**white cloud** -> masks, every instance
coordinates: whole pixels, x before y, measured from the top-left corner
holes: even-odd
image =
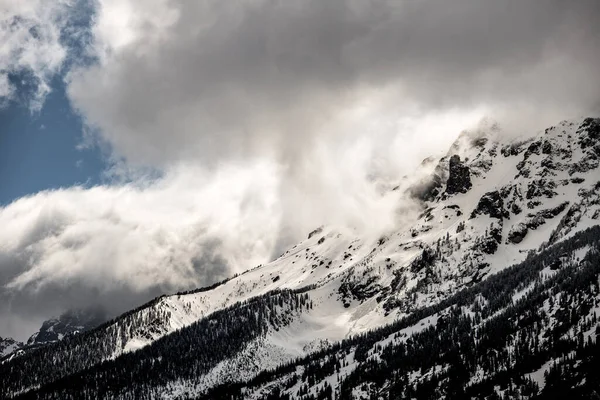
[[[304,237],[311,230],[324,223],[357,228],[362,231],[387,229],[393,224],[398,197],[382,196],[376,186],[364,176],[371,160],[367,149],[358,145],[350,145],[334,153],[323,148],[317,150],[313,160],[295,168],[293,180],[289,180],[290,172],[273,162],[257,159],[241,164],[229,164],[217,170],[207,170],[188,163],[172,167],[158,180],[88,188],[75,187],[40,193],[20,199],[0,209],[0,305],[0,318],[7,322],[0,325],[0,335],[15,334],[24,337],[23,326],[10,328],[8,321],[24,314],[35,320],[69,308],[100,304],[115,312],[121,312],[157,294],[203,286],[272,259],[287,247]],[[335,156],[325,162],[321,153]]]
[[[0,210],[0,296],[0,321],[0,335],[15,334],[26,336],[18,327],[10,328],[8,321],[15,316],[27,316],[31,319],[51,316],[69,308],[99,304],[114,312],[121,312],[161,293],[202,286],[227,277],[234,272],[254,266],[270,257],[276,238],[280,211],[274,199],[278,176],[272,165],[260,162],[250,166],[229,166],[213,176],[194,168],[173,169],[157,181],[132,184],[94,187],[87,189],[77,187],[39,193],[16,201]]]
[[[26,268],[10,279],[7,288],[22,290],[29,287],[39,291],[45,284],[71,285],[74,281],[102,289],[113,284],[129,286],[133,290],[142,290],[157,284],[172,288],[187,287],[202,284],[204,280],[222,277],[232,270],[246,268],[269,257],[277,222],[277,210],[272,197],[276,183],[275,176],[267,165],[257,165],[250,168],[228,168],[213,178],[198,170],[188,169],[170,172],[166,177],[145,187],[129,185],[85,189],[75,188],[40,193],[17,201],[0,211],[3,229],[0,238],[2,252],[14,254],[26,263]],[[225,265],[214,271],[195,270],[194,259],[218,254]]]
[[[102,57],[100,62],[107,62],[109,58],[125,51],[133,51],[139,56],[146,55],[144,50],[159,45],[168,34],[167,30],[179,19],[179,9],[170,7],[169,1],[159,0],[146,0],[142,8],[138,2],[129,0],[103,0],[98,3],[96,22],[92,28],[95,39],[95,52]]]
[[[41,107],[44,98],[50,90],[49,83],[50,79],[58,72],[66,57],[67,52],[61,41],[61,31],[67,22],[68,11],[73,2],[68,0],[53,1],[35,0],[16,1],[12,0],[0,0],[0,100],[5,102],[15,94],[14,86],[8,81],[8,75],[25,71],[30,72],[34,79],[31,83],[36,87],[33,96],[30,100],[31,109],[37,110]]]

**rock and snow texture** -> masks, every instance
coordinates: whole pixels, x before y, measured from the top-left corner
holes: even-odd
[[[246,379],[260,372],[318,350],[330,344],[390,323],[420,308],[436,304],[457,292],[525,259],[529,253],[568,238],[578,231],[600,223],[600,119],[565,121],[525,140],[505,140],[496,126],[461,134],[447,154],[439,160],[424,162],[423,169],[434,169],[425,179],[384,195],[410,197],[419,211],[404,218],[408,222],[391,231],[368,237],[352,230],[322,227],[310,233],[307,239],[288,250],[274,261],[257,267],[211,288],[161,297],[102,326],[92,334],[97,338],[105,337],[102,359],[109,360],[146,346],[219,310],[277,289],[306,289],[314,307],[297,314],[289,324],[268,331],[235,356],[218,364],[201,379],[192,384],[184,379],[165,386],[161,395],[173,397],[183,393],[199,393],[218,383]],[[435,321],[434,317],[406,331],[402,335],[410,335]]]
[[[1,358],[10,354],[17,350],[23,346],[23,343],[17,341],[11,338],[1,338],[0,336],[0,358]]]
[[[57,317],[49,319],[43,322],[39,330],[30,336],[26,343],[17,342],[11,338],[4,339],[0,338],[0,358],[10,355],[16,356],[25,352],[69,337],[89,330],[95,328],[107,320],[105,312],[100,309],[94,308],[88,309],[70,310]]]
[[[88,309],[86,310],[71,310],[64,313],[58,317],[44,321],[38,332],[34,333],[27,341],[27,345],[38,345],[61,340],[67,336],[77,334],[89,330],[98,326],[107,320],[105,313],[101,310],[97,309]]]

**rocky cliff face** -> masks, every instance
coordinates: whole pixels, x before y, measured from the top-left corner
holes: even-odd
[[[449,162],[448,179],[446,183],[446,193],[449,195],[460,193],[466,193],[472,186],[469,167],[462,163],[459,156],[455,154],[450,157]]]

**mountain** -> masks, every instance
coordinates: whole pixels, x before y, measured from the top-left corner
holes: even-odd
[[[23,343],[17,341],[11,338],[4,338],[0,337],[0,358],[12,353],[13,352],[23,346]]]
[[[89,309],[69,310],[58,317],[44,321],[40,329],[29,338],[27,342],[28,345],[36,345],[45,344],[56,341],[61,340],[69,335],[77,334],[96,327],[108,319],[105,312],[101,309],[97,308],[87,308]]]
[[[11,359],[16,356],[20,356],[27,352],[57,341],[62,340],[97,327],[108,319],[106,313],[103,309],[96,307],[91,307],[85,309],[69,310],[58,317],[51,318],[43,322],[39,330],[30,336],[26,343],[18,342],[11,338],[4,339],[0,338],[0,360],[5,359]]]
[[[599,365],[600,351],[596,342],[597,314],[600,310],[600,169],[600,118],[564,121],[529,138],[508,140],[494,123],[460,135],[444,157],[425,160],[420,169],[384,195],[398,199],[400,222],[395,229],[374,235],[332,227],[320,227],[275,260],[207,288],[160,297],[82,334],[67,337],[0,364],[0,397],[39,398],[321,398],[553,398],[570,390],[585,395],[600,391],[594,373]]]

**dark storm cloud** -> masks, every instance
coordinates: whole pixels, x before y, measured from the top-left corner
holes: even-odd
[[[96,33],[104,64],[73,74],[70,95],[89,122],[101,127],[102,136],[132,162],[159,163],[201,156],[204,161],[242,155],[309,147],[324,122],[365,95],[364,88],[393,88],[397,90],[396,105],[415,104],[427,110],[455,107],[473,107],[483,103],[497,106],[515,103],[584,113],[597,104],[599,97],[600,44],[599,33],[600,2],[590,0],[568,1],[473,0],[439,1],[432,0],[386,1],[258,1],[158,2],[171,17],[170,23],[157,23],[151,14],[136,9],[135,21],[121,27],[130,39],[116,43],[114,27],[108,33],[102,19],[111,17],[112,2],[104,2]]]

